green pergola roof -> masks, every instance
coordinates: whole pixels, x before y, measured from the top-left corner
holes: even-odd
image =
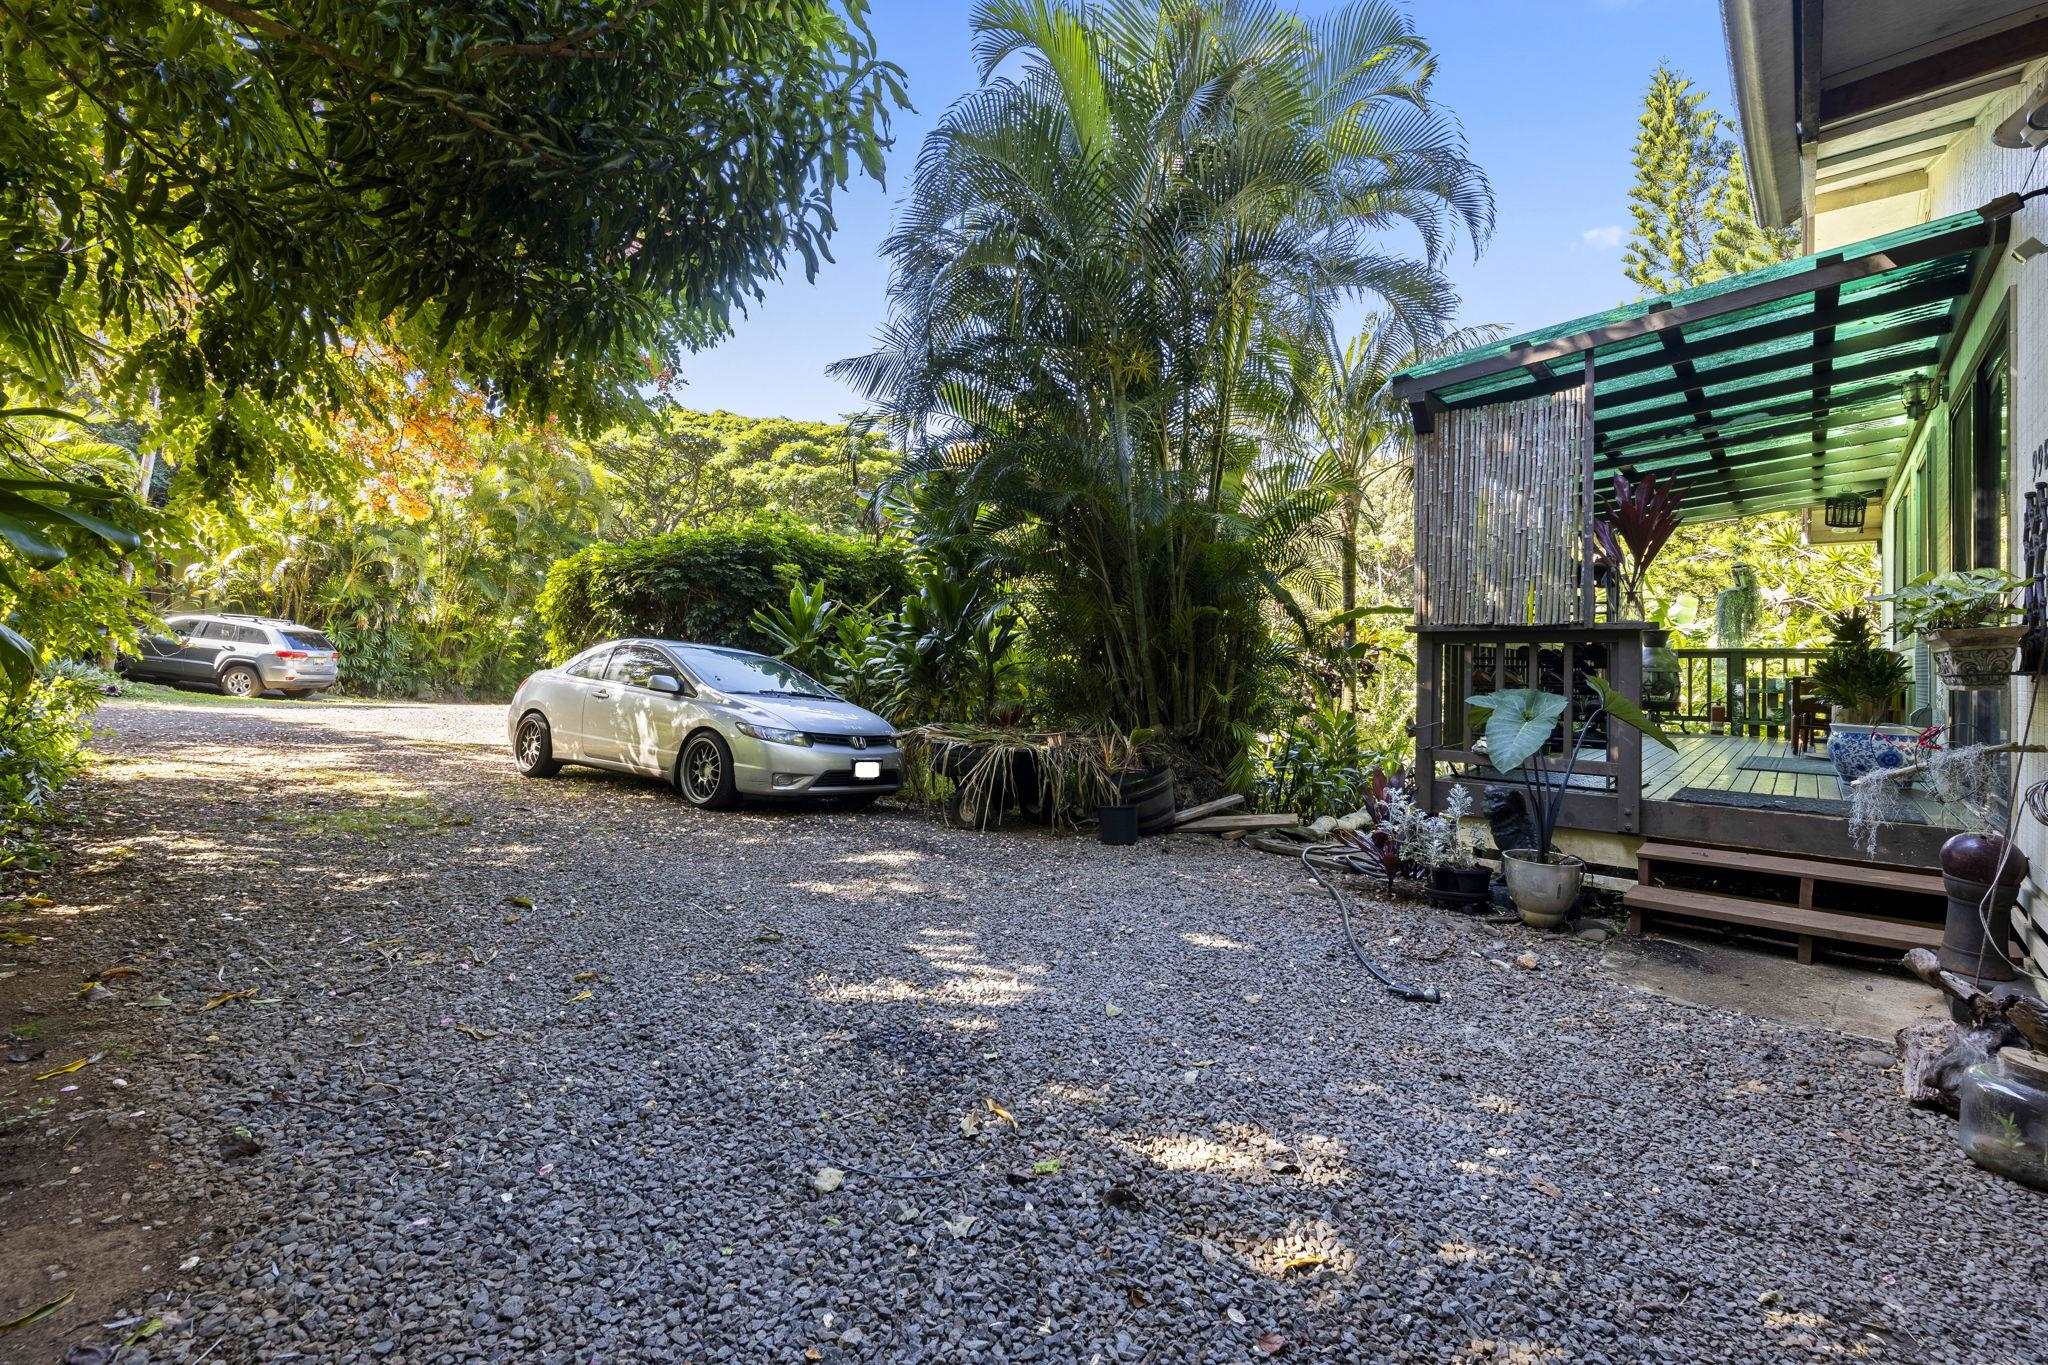
[[[1903,456],[1910,429],[1903,388],[1908,377],[1933,373],[1991,247],[2003,239],[2016,195],[1978,210],[1524,334],[1411,368],[1394,377],[1394,392],[1418,407],[1418,417],[1546,394],[1582,384],[1592,357],[1596,473],[1605,497],[1611,472],[1651,473],[1675,486],[1691,520],[1724,519],[1807,505],[1835,494],[1881,490]]]

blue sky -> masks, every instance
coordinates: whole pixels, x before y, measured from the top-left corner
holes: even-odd
[[[1517,332],[1605,308],[1637,295],[1620,270],[1632,142],[1643,91],[1658,60],[1669,59],[1729,113],[1726,67],[1715,0],[1408,0],[1418,26],[1440,55],[1436,97],[1463,120],[1474,156],[1492,178],[1499,221],[1492,244],[1476,263],[1465,250],[1451,268],[1464,301],[1463,322],[1498,322]],[[767,299],[738,321],[733,338],[688,360],[678,401],[695,408],[826,421],[859,409],[857,397],[823,372],[830,361],[864,351],[886,307],[887,265],[878,253],[923,136],[946,106],[976,83],[968,44],[968,0],[874,0],[873,22],[883,54],[905,69],[916,110],[898,117],[887,188],[857,180],[842,199],[832,262],[810,283],[799,268],[767,289]]]

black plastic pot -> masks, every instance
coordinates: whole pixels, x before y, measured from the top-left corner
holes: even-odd
[[[1466,869],[1434,868],[1430,870],[1430,901],[1444,907],[1476,913],[1489,907],[1491,900],[1492,871],[1484,866]]]
[[[1096,811],[1099,843],[1112,846],[1127,846],[1136,844],[1139,836],[1138,809],[1130,805],[1101,806]]]

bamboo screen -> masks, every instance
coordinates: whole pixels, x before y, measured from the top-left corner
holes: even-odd
[[[1586,511],[1583,479],[1584,389],[1579,387],[1542,397],[1435,414],[1433,432],[1419,438],[1415,490],[1418,621],[1426,627],[1563,625],[1582,623],[1581,568]]]

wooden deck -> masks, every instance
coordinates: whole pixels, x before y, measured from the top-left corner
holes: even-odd
[[[1846,802],[1846,797],[1832,772],[1791,773],[1763,771],[1742,766],[1747,760],[1795,759],[1787,740],[1735,736],[1675,735],[1676,752],[1646,742],[1643,751],[1643,796],[1646,801],[1669,801],[1686,788],[1755,796],[1758,809],[1771,809],[1773,797],[1805,801]],[[1922,793],[1909,793],[1911,808],[1920,819],[1936,827],[1951,824],[1953,817],[1938,803]]]

